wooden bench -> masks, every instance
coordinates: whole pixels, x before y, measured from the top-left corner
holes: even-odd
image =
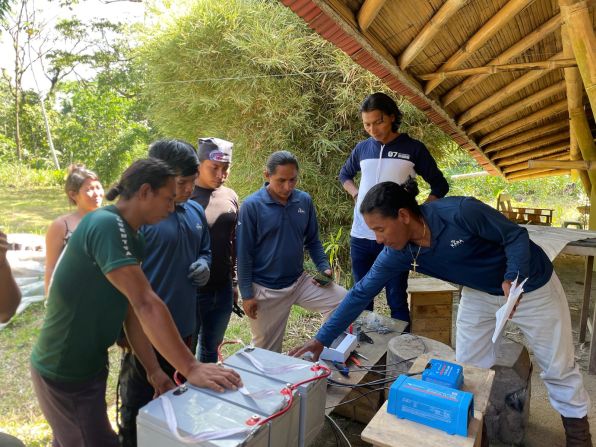
[[[501,193],[497,198],[497,204],[496,208],[511,221],[522,224],[544,225],[548,226],[552,225],[553,209],[549,209],[532,207],[515,207],[511,205],[511,198],[509,194],[505,193]]]
[[[444,281],[438,279],[427,277],[417,277],[408,279],[408,298],[410,310],[411,324],[411,333],[424,336],[441,342],[451,346],[452,328],[452,313],[453,293],[459,289]]]

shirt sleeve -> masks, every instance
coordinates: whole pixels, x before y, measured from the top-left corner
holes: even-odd
[[[404,271],[409,271],[408,263],[399,251],[384,248],[377,258],[369,271],[348,293],[334,312],[330,318],[321,328],[316,335],[315,338],[325,346],[329,346],[360,314],[367,307],[370,302],[385,286],[390,279]]]
[[[530,265],[530,251],[529,236],[526,229],[509,220],[498,211],[487,205],[473,198],[465,198],[460,205],[460,224],[470,232],[484,239],[497,243],[503,247],[507,261],[504,279],[513,281],[518,276],[523,279],[528,277]]]
[[[244,202],[240,208],[238,223],[236,229],[237,255],[238,285],[243,299],[248,299],[253,298],[252,275],[255,246],[255,234],[257,222],[257,215],[253,205],[249,202]]]
[[[200,247],[199,258],[204,258],[211,267],[212,259],[211,242],[209,228],[205,213],[203,207],[197,204],[199,208],[198,213],[199,218],[202,224]]]
[[[354,179],[357,174],[360,170],[360,155],[359,146],[357,145],[352,152],[342,167],[339,174],[339,180],[342,185],[345,181]]]
[[[318,271],[322,272],[330,268],[330,265],[319,237],[319,230],[315,207],[310,197],[308,197],[309,205],[309,220],[305,235],[305,246],[309,253],[311,258],[317,267]]]
[[[129,265],[137,265],[141,262],[133,251],[134,241],[130,240],[130,234],[127,230],[126,225],[120,216],[107,213],[91,225],[88,231],[88,236],[86,239],[86,249],[87,253],[96,263],[104,275],[118,268]]]
[[[417,152],[417,157],[414,170],[431,186],[431,194],[439,198],[441,198],[445,196],[449,190],[449,185],[443,174],[438,167],[434,159],[424,144],[420,143],[420,146]]]

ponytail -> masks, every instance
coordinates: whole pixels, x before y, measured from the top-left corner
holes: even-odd
[[[153,158],[147,158],[145,159],[140,159],[134,162],[125,170],[120,179],[108,192],[105,197],[109,200],[113,200],[119,196],[124,199],[131,199],[143,184],[149,184],[152,190],[156,190],[162,187],[175,175],[171,168],[163,161]]]
[[[416,200],[416,196],[418,193],[418,187],[417,183],[413,178],[409,177],[403,185],[399,185],[393,182],[383,182],[374,186],[369,190],[360,206],[360,212],[363,214],[370,214],[377,213],[384,217],[397,218],[399,210],[403,208],[410,210],[415,216],[421,216],[420,208]]]

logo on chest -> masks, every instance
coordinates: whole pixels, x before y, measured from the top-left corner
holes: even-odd
[[[453,248],[455,248],[459,246],[464,243],[464,240],[460,239],[456,240],[451,240],[450,242],[450,246]]]
[[[298,214],[305,214],[305,211],[301,208],[299,207],[297,211]]]
[[[397,158],[406,160],[410,160],[410,154],[398,153],[400,152],[394,151],[389,151],[388,150],[387,155],[392,158]]]

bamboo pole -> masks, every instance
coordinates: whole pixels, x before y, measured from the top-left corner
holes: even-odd
[[[527,151],[523,153],[518,154],[499,160],[498,164],[501,168],[524,161],[536,158],[542,158],[546,156],[555,154],[564,150],[568,149],[569,145],[568,141],[564,141],[566,142],[559,143],[533,150]]]
[[[546,118],[550,118],[562,112],[567,110],[567,100],[561,100],[527,116],[519,120],[502,127],[488,134],[481,139],[479,143],[480,146],[486,145],[490,142],[498,140],[525,127],[531,124],[534,124],[538,121]]]
[[[596,161],[575,160],[575,161],[570,160],[566,161],[550,160],[529,160],[527,167],[530,168],[541,168],[556,169],[585,170],[583,171],[592,170],[596,170]]]
[[[562,68],[577,66],[575,59],[561,59],[559,60],[549,60],[532,62],[494,65],[489,65],[464,69],[445,71],[441,71],[417,75],[418,79],[427,80],[440,79],[440,81],[450,78],[460,76],[466,76],[484,74],[493,74],[503,72],[526,70],[538,70]]]
[[[368,29],[377,16],[380,11],[386,2],[386,0],[365,0],[358,12],[357,17],[358,24],[360,28],[363,32],[368,30]]]
[[[506,178],[510,179],[510,180],[521,177],[526,177],[530,175],[553,171],[553,169],[549,168],[539,168],[535,169],[528,169],[525,171],[519,171],[508,174]]]
[[[530,166],[527,164],[535,160],[528,160],[530,161],[525,161],[510,165],[503,169],[503,174],[509,174],[513,172],[527,170]],[[541,160],[563,160],[561,161],[569,160],[569,154],[566,152],[562,152],[560,153],[556,153],[552,155],[539,159]]]
[[[560,27],[561,21],[561,16],[557,14],[542,25],[526,36],[521,40],[510,47],[491,61],[488,65],[497,65],[504,64],[513,58],[521,54],[530,48]],[[469,77],[442,97],[441,102],[443,106],[447,106],[458,98],[463,94],[477,85],[489,76],[489,74],[482,74]]]
[[[398,58],[398,63],[402,71],[405,70],[416,57],[432,40],[443,28],[446,22],[453,16],[466,4],[468,0],[447,0],[440,8],[434,16],[430,19],[419,33],[411,42]]]
[[[569,170],[548,170],[546,171],[524,175],[520,175],[516,176],[514,173],[512,176],[506,177],[506,180],[515,181],[527,180],[546,177],[550,176],[554,176],[571,175]]]
[[[514,136],[489,145],[483,148],[483,152],[486,154],[494,152],[523,143],[539,136],[544,136],[556,131],[563,129],[567,129],[569,126],[569,122],[566,118],[565,120],[554,122],[542,127],[535,128],[525,132],[514,135]]]
[[[524,88],[532,84],[537,80],[551,71],[552,70],[544,70],[542,71],[532,71],[520,77],[493,94],[489,97],[469,109],[459,117],[458,122],[460,126],[472,120],[483,112],[490,108]],[[562,53],[557,54],[548,60],[557,60],[562,58]]]
[[[472,134],[492,125],[496,124],[504,120],[510,120],[515,117],[515,114],[520,111],[544,100],[552,96],[565,92],[566,86],[564,79],[554,84],[507,107],[475,123],[465,130],[469,133],[467,134]]]
[[[588,3],[584,0],[559,0],[559,4],[564,24],[568,24],[568,30],[572,48],[593,113],[596,117],[596,38],[593,27],[592,20],[588,7]],[[596,207],[592,207],[591,214],[594,213],[596,223]]]
[[[473,53],[479,49],[492,37],[499,31],[523,9],[535,0],[511,0],[506,4],[492,17],[455,53],[442,65],[439,71],[447,71],[455,69],[471,57]],[[433,79],[425,84],[425,95],[431,92],[443,81],[440,79]]]
[[[505,158],[525,152],[529,150],[541,148],[540,147],[565,141],[567,141],[569,137],[569,133],[565,132],[564,134],[557,134],[548,136],[519,145],[506,149],[499,151],[490,158],[494,160]],[[568,145],[568,142],[565,143]]]

